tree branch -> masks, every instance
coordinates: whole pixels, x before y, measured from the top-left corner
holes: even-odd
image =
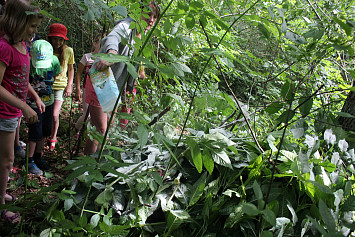
[[[250,124],[246,115],[242,109],[242,107],[238,99],[231,88],[222,70],[222,68],[215,55],[213,55],[213,57],[223,78],[234,99],[238,107],[242,114],[247,125],[252,136],[254,141],[261,152],[263,153],[264,151],[260,145]],[[210,41],[207,33],[203,25],[200,20],[200,25],[202,28],[205,35],[210,48],[212,48],[212,45]]]

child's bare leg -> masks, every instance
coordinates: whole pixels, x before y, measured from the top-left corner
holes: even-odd
[[[14,151],[13,147],[14,147],[15,132],[10,132],[0,131],[0,204],[5,204],[5,200],[6,190],[8,179],[9,173],[13,165],[14,159]]]
[[[59,100],[55,100],[54,102],[53,109],[53,115],[52,130],[50,138],[51,140],[56,141],[57,139],[57,133],[59,125],[59,116],[61,108],[63,102]],[[55,142],[52,142],[51,147],[54,146],[55,146]]]
[[[19,118],[18,123],[18,125],[15,132],[15,144],[13,145],[17,146],[15,147],[20,146],[19,139],[19,132],[20,128],[21,118]]]
[[[95,126],[97,131],[101,134],[104,135],[105,132],[107,128],[107,114],[102,111],[101,107],[89,106],[89,111],[91,118],[91,124]],[[96,140],[92,141],[88,138],[87,138],[84,150],[84,154],[89,155],[90,155],[96,152],[98,143]]]
[[[28,149],[29,149],[28,153],[29,157],[33,157],[36,147],[36,142],[34,141],[28,141]]]

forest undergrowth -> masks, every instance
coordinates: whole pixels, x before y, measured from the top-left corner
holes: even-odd
[[[20,198],[17,202],[5,205],[10,210],[21,212],[23,221],[13,227],[0,222],[1,234],[24,236],[199,236],[203,237],[224,236],[268,237],[275,236],[325,236],[330,237],[355,236],[355,147],[354,118],[355,114],[354,87],[354,1],[290,1],[170,1],[162,2],[161,16],[149,32],[135,43],[136,50],[132,57],[97,55],[110,62],[126,62],[132,77],[138,77],[133,65],[145,65],[147,78],[143,81],[137,80],[138,93],[132,105],[135,112],[129,115],[118,113],[104,137],[88,126],[86,135],[99,141],[104,146],[92,156],[84,156],[81,149],[74,157],[75,132],[74,123],[79,115],[79,105],[67,99],[61,115],[60,137],[55,152],[44,155],[54,169],[40,177],[26,176],[23,170],[13,176],[8,190]],[[138,21],[131,26],[138,27],[142,16],[141,6],[135,1],[93,1],[59,0],[59,6],[44,0],[37,2],[49,17],[63,20],[67,26],[71,45],[80,52],[85,50],[85,43],[98,30],[106,30],[115,19],[130,15]],[[131,121],[126,130],[119,129],[118,120],[123,118]],[[22,132],[21,139],[26,141],[26,133]]]

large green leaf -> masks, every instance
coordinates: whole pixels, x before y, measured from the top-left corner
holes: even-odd
[[[292,84],[288,79],[284,84],[281,89],[281,96],[286,100],[287,100],[288,103],[290,103],[292,98],[293,88]]]
[[[215,163],[232,169],[231,161],[230,160],[228,156],[225,151],[216,151],[212,149],[211,150],[212,156]]]
[[[185,142],[189,145],[191,153],[191,156],[195,166],[198,172],[201,173],[202,171],[202,165],[203,167],[201,151],[199,146],[195,140],[191,139],[190,139]]]
[[[115,6],[112,8],[110,9],[116,12],[116,13],[124,17],[127,17],[127,9],[125,7],[121,6]]]
[[[250,203],[244,203],[242,207],[242,211],[248,215],[251,216],[255,216],[260,214],[260,212],[256,206],[254,204]]]
[[[100,216],[99,214],[95,214],[91,217],[90,221],[90,225],[93,227],[96,227],[98,224],[100,220]]]
[[[235,224],[236,224],[242,219],[243,213],[242,209],[243,205],[244,204],[240,203],[233,209],[233,211],[228,217],[224,224],[224,228],[233,228]]]
[[[347,198],[342,206],[342,210],[345,211],[355,211],[355,196],[353,195],[352,195]]]
[[[131,64],[132,63],[126,62],[127,66],[127,70],[132,77],[134,78],[138,78],[138,73],[136,67]]]
[[[258,201],[259,201],[263,200],[263,196],[260,186],[256,180],[255,180],[252,186],[253,188],[254,193]]]
[[[230,146],[235,145],[235,142],[234,142],[228,138],[224,135],[218,132],[214,132],[216,133],[204,134],[203,137],[209,140],[222,142],[223,143],[227,146]]]
[[[298,102],[300,106],[299,109],[302,115],[308,115],[313,105],[313,98],[302,98],[304,97],[300,98]]]
[[[185,17],[185,22],[186,26],[188,29],[192,29],[194,27],[195,23],[195,18],[193,14],[191,13],[189,13],[188,16]]]
[[[203,193],[205,187],[206,179],[206,173],[203,173],[201,177],[196,181],[192,188],[190,192],[189,202],[188,206],[191,206],[195,204],[200,198]]]
[[[333,20],[340,25],[342,29],[344,29],[348,37],[349,36],[350,38],[352,30],[350,25],[347,24],[342,21],[336,17],[334,17]]]
[[[193,12],[197,12],[196,13],[202,10],[202,9],[204,5],[198,1],[191,1],[189,4],[189,10]]]
[[[97,163],[97,162],[93,157],[87,156],[83,156],[85,157],[79,157],[78,160],[68,160],[68,163],[71,163],[65,167],[64,170],[70,170],[78,167],[84,165],[96,165]]]
[[[203,165],[210,174],[212,174],[214,167],[214,162],[211,155],[210,151],[208,149],[204,149],[202,152],[202,157]]]
[[[153,173],[152,171],[152,176],[155,181],[160,185],[163,185],[162,180],[162,178],[158,172],[154,171]]]
[[[336,230],[336,221],[333,216],[331,212],[326,205],[321,199],[319,202],[319,210],[320,214],[322,217],[322,219],[326,226],[329,232],[335,232]]]
[[[273,237],[273,233],[269,231],[264,231],[261,233],[261,237]]]
[[[268,209],[266,209],[262,211],[263,218],[269,223],[273,226],[276,226],[276,217],[273,211]]]
[[[266,107],[265,111],[269,113],[269,114],[273,114],[278,112],[283,106],[280,102],[275,102],[271,104],[267,107]]]
[[[265,38],[270,39],[270,33],[267,28],[266,28],[264,24],[260,23],[259,22],[258,27],[259,31],[263,34]]]
[[[169,210],[168,216],[167,219],[167,226],[166,231],[168,236],[172,231],[173,231],[179,228],[180,225],[184,222],[189,220],[190,218],[190,217],[189,213],[184,210]]]
[[[108,207],[110,201],[112,200],[113,196],[112,191],[108,189],[107,189],[102,192],[96,197],[95,202],[98,205],[102,205]]]
[[[304,119],[300,119],[296,121],[292,129],[291,130],[292,133],[294,138],[296,139],[301,138],[304,134],[308,127],[308,126]]]
[[[229,105],[231,105],[234,110],[236,110],[235,102],[234,101],[231,97],[230,95],[229,97],[229,95],[225,93],[221,93],[221,94],[226,101],[227,101]]]
[[[137,134],[139,139],[139,143],[141,147],[145,146],[147,144],[148,138],[149,133],[145,125],[143,124],[139,124],[137,131]]]
[[[310,218],[312,224],[323,236],[327,234],[326,230],[318,223],[318,221],[312,218]]]
[[[293,110],[290,111],[288,110],[284,111],[277,119],[280,123],[286,123],[290,121],[295,115],[295,111]]]

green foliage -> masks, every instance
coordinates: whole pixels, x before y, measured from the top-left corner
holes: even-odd
[[[126,62],[131,76],[138,77],[134,65],[140,62],[145,66],[147,79],[137,81],[138,94],[130,105],[135,110],[133,115],[118,114],[106,137],[89,128],[89,135],[103,144],[102,152],[91,157],[84,156],[69,160],[65,170],[70,171],[64,182],[53,189],[44,188],[39,192],[52,197],[45,212],[46,222],[37,226],[36,233],[42,236],[97,236],[103,233],[107,236],[212,236],[278,236],[350,236],[355,228],[353,214],[355,203],[353,190],[355,170],[354,133],[342,130],[337,117],[353,118],[354,114],[340,111],[347,91],[352,91],[354,12],[350,1],[331,2],[318,0],[317,4],[307,1],[256,2],[219,1],[162,2],[161,17],[152,35],[142,32],[142,39],[136,39],[136,51],[132,58],[112,55],[97,55],[110,62]],[[140,5],[134,1],[69,1],[59,1],[58,6],[46,1],[39,1],[47,12],[63,20],[65,15],[54,11],[66,3],[78,17],[68,29],[74,35],[90,35],[96,27],[107,30],[115,15],[129,15],[137,21],[131,27],[144,27]],[[126,131],[122,131],[118,123],[119,118],[132,121]],[[78,27],[78,19],[83,20],[88,27]],[[116,146],[117,140],[125,142]],[[75,40],[83,37],[68,37]]]

